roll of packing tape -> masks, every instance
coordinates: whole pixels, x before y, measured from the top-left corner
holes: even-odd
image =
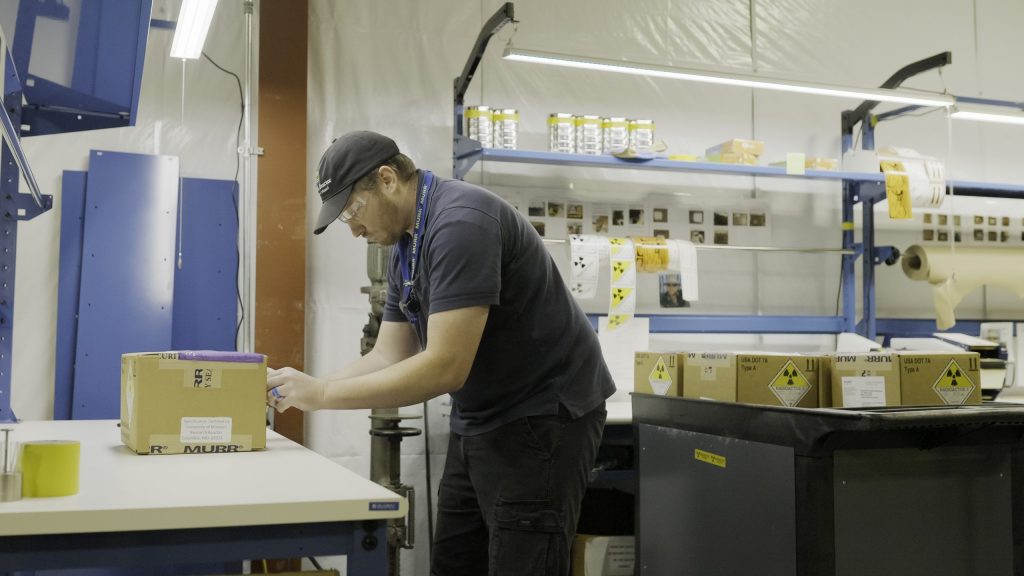
[[[22,497],[56,497],[78,494],[79,484],[80,442],[76,441],[52,440],[54,441],[31,441],[22,443],[21,450],[20,464],[22,475]]]

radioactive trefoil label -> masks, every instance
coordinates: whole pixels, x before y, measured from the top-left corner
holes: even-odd
[[[954,358],[948,364],[932,388],[942,399],[946,405],[963,405],[975,388],[975,384],[961,368]]]
[[[811,385],[800,371],[792,360],[787,360],[785,365],[769,384],[769,388],[784,406],[792,407],[797,405],[800,401],[811,389]]]
[[[652,389],[657,395],[665,395],[672,384],[672,380],[662,357],[659,357],[657,362],[649,375],[648,379]]]

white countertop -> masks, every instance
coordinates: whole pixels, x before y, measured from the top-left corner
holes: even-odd
[[[216,454],[137,455],[122,444],[116,420],[79,421],[25,422],[13,424],[12,440],[77,440],[81,441],[80,490],[75,496],[51,498],[26,498],[12,502],[0,502],[0,536],[175,529],[362,520],[405,516],[407,504],[401,497],[314,452],[269,430],[266,451]],[[398,503],[398,510],[370,511],[370,503]]]

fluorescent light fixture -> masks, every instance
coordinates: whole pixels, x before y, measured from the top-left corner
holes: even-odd
[[[194,59],[199,59],[217,4],[217,0],[183,0],[177,22],[170,52],[171,58]]]
[[[949,107],[954,105],[954,97],[945,95],[921,93],[905,90],[858,88],[740,74],[726,73],[606,60],[517,49],[509,47],[505,51],[503,57],[508,60],[645,76],[729,85],[760,89],[784,91],[866,100],[932,107]]]
[[[994,123],[1024,125],[1024,114],[1008,112],[997,113],[972,110],[965,110],[955,107],[951,115],[953,119]]]

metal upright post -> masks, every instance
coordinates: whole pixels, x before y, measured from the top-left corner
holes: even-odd
[[[20,133],[22,105],[22,87],[9,52],[5,60],[4,83],[4,108],[0,113],[5,137],[0,154],[0,422],[15,422],[16,417],[11,407],[11,379],[14,306],[18,221],[31,219],[52,208],[52,196],[40,194],[18,141]],[[33,194],[19,193],[19,171],[23,171]]]
[[[854,237],[854,208],[859,184],[849,180],[843,180],[842,214],[842,248],[848,250],[853,250],[854,254],[844,254],[842,258],[841,279],[842,313],[845,331],[853,333],[856,329],[856,287],[855,268],[859,253]]]

